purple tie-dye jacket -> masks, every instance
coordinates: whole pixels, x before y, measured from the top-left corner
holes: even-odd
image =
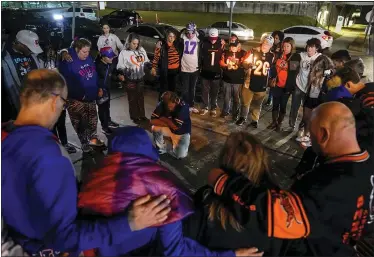
[[[112,153],[104,159],[100,169],[94,171],[87,176],[84,180],[83,187],[79,196],[78,206],[85,212],[110,216],[121,212],[129,206],[132,201],[142,196],[149,194],[153,196],[164,194],[171,200],[171,212],[167,219],[162,225],[168,224],[180,220],[193,213],[194,206],[192,198],[189,192],[173,173],[150,158],[142,155],[126,153]]]

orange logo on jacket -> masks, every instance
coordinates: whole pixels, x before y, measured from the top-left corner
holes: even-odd
[[[282,192],[280,192],[278,196],[277,196],[280,202],[280,205],[287,216],[286,221],[286,227],[288,228],[292,226],[293,222],[295,222],[298,224],[303,224],[303,222],[297,219],[296,215],[295,208],[292,203],[290,199],[286,193]]]

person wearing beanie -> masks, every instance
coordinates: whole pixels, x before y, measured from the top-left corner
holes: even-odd
[[[224,50],[224,45],[222,45],[221,40],[218,36],[218,30],[215,28],[211,28],[209,31],[209,38],[203,42],[201,50],[201,57],[202,69],[201,73],[202,81],[203,88],[202,89],[203,107],[199,115],[206,115],[209,111],[209,106],[210,108],[212,118],[217,116],[217,100],[219,91],[221,74],[221,69],[219,63]]]
[[[190,112],[199,113],[198,109],[194,107],[196,86],[197,81],[199,74],[200,64],[200,60],[201,42],[196,27],[196,23],[191,22],[186,25],[186,31],[181,36],[183,44],[183,51],[181,59],[181,71],[180,75],[182,86],[181,94],[184,101],[188,104],[190,108]]]
[[[107,46],[100,49],[100,53],[97,58],[95,62],[98,76],[98,81],[99,91],[102,92],[102,96],[97,100],[98,108],[98,114],[101,124],[103,133],[108,135],[112,132],[111,129],[115,129],[119,127],[119,125],[111,120],[110,111],[110,77],[111,67],[113,63],[113,60],[116,55],[112,48]]]

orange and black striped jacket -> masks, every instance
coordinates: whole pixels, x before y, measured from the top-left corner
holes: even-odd
[[[180,56],[178,50],[172,42],[171,44],[168,42],[163,42],[163,44],[160,49],[156,47],[154,57],[152,64],[152,68],[156,68],[160,65],[160,61],[161,63],[163,58],[162,58],[165,51],[165,46],[167,49],[167,57],[168,69],[178,69],[180,65]]]

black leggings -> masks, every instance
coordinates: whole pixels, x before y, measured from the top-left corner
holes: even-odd
[[[286,92],[285,91],[283,88],[276,87],[270,89],[273,99],[273,104],[272,111],[278,111],[283,114],[287,113],[286,112],[287,104],[290,94]]]
[[[53,129],[53,133],[58,137],[62,145],[66,145],[68,142],[66,128],[66,110],[63,110],[58,120]]]
[[[164,75],[160,76],[160,96],[166,91],[170,91],[175,92],[176,88],[177,78],[179,71],[178,69],[167,70],[167,75]]]

